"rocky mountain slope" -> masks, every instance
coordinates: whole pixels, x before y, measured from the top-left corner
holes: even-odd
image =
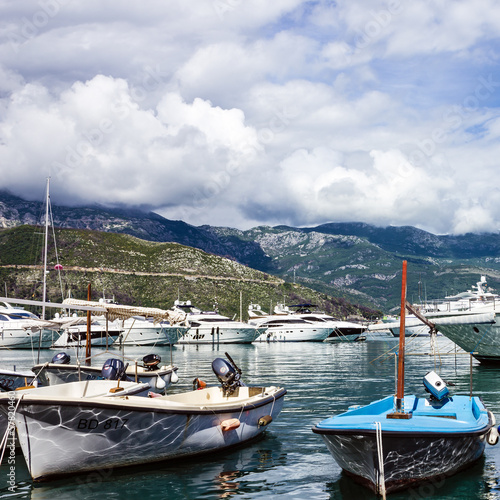
[[[408,297],[415,302],[424,297],[437,298],[468,289],[485,274],[491,287],[500,289],[500,234],[435,235],[413,227],[392,227],[380,228],[362,223],[331,223],[309,228],[260,226],[246,231],[223,227],[202,226],[196,227],[180,221],[170,221],[156,214],[130,209],[111,209],[97,206],[72,208],[53,206],[53,218],[55,227],[76,228],[127,234],[155,242],[175,242],[231,259],[250,267],[279,277],[291,283],[300,283],[326,294],[387,311],[398,307],[400,299],[400,282],[401,260],[408,259]],[[42,223],[44,215],[43,203],[25,201],[5,193],[0,193],[0,225],[6,228],[25,224]]]
[[[205,310],[212,310],[217,306],[224,315],[247,318],[246,312],[250,303],[257,303],[268,312],[278,303],[314,302],[320,308],[340,317],[370,317],[381,313],[364,307],[352,305],[341,298],[329,296],[298,284],[287,283],[277,277],[252,269],[233,260],[207,253],[198,249],[174,243],[162,243],[146,241],[127,235],[90,230],[56,229],[50,237],[48,250],[47,299],[53,302],[59,302],[68,295],[86,300],[88,283],[92,284],[92,298],[113,297],[116,303],[165,308],[171,308],[175,300],[191,300],[193,304]],[[44,235],[40,227],[24,225],[0,231],[0,282],[4,293],[9,297],[42,299],[43,274],[42,249],[44,245]],[[60,272],[55,267],[58,263],[64,267]]]

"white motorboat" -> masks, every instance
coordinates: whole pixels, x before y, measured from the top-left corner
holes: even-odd
[[[134,316],[125,320],[121,320],[122,335],[118,339],[118,344],[126,346],[159,346],[172,345],[178,342],[179,338],[186,334],[189,329],[187,326],[173,325],[167,322],[156,322],[143,316]]]
[[[286,389],[274,386],[260,387],[248,387],[241,384],[239,368],[218,357],[211,365],[221,385],[177,394],[147,398],[130,396],[122,397],[118,392],[112,397],[85,394],[86,382],[76,382],[40,388],[24,393],[15,394],[15,402],[6,394],[0,394],[0,410],[3,415],[11,415],[15,423],[20,444],[29,471],[35,482],[75,473],[140,464],[213,452],[243,444],[262,434],[282,410]]]
[[[123,332],[122,328],[112,323],[107,325],[93,319],[90,326],[90,342],[93,347],[108,347],[114,343]],[[55,348],[78,347],[85,347],[87,340],[87,324],[82,324],[63,328],[59,338],[51,346]]]
[[[151,392],[164,393],[168,387],[178,381],[177,367],[172,365],[160,365],[162,359],[156,354],[150,354],[143,357],[141,361],[135,360],[125,363],[119,358],[114,357],[106,360],[102,366],[91,366],[84,363],[71,364],[71,356],[64,352],[55,355],[50,363],[42,363],[35,365],[32,369],[41,385],[46,386],[86,380],[99,380],[108,378],[107,371],[112,370],[123,370],[122,380],[139,382],[149,384]]]
[[[61,325],[56,322],[42,320],[34,314],[21,308],[13,307],[10,304],[2,302],[2,307],[0,307],[0,348],[9,349],[28,349],[49,348],[52,344],[60,335],[59,330]]]
[[[186,317],[190,327],[187,333],[179,339],[179,344],[210,344],[249,343],[253,342],[262,331],[252,324],[233,320],[226,316],[220,314],[216,311],[212,311],[204,312],[197,308],[193,307],[190,301],[183,302],[176,300],[174,304],[174,311],[186,313]]]
[[[366,326],[352,322],[340,320],[323,312],[314,311],[317,306],[313,304],[305,303],[287,306],[281,305],[276,306],[282,310],[299,317],[307,321],[316,322],[332,328],[332,333],[324,340],[330,342],[349,341],[356,341],[366,330]]]
[[[309,321],[285,312],[278,312],[277,314],[267,315],[256,303],[249,306],[249,323],[259,328],[263,329],[262,333],[258,336],[255,342],[323,342],[332,332],[332,327],[325,323]]]

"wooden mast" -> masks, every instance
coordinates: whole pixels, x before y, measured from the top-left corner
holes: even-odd
[[[404,396],[404,371],[405,327],[406,296],[407,284],[407,261],[403,261],[402,276],[401,304],[400,321],[398,370],[398,376],[396,400],[396,407],[397,411],[402,411],[402,403]]]
[[[398,358],[397,384],[396,397],[396,407],[395,412],[387,415],[387,418],[402,418],[407,419],[411,418],[412,414],[404,412],[404,369],[405,347],[405,322],[406,302],[407,280],[407,260],[403,261],[402,274],[401,306],[400,319],[399,347]]]
[[[91,312],[87,310],[87,321],[86,344],[86,352],[85,361],[87,366],[90,366],[91,362]],[[87,299],[90,303],[91,299],[91,285],[89,282],[88,286],[88,290]]]

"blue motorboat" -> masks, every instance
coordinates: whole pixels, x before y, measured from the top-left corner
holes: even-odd
[[[480,398],[470,395],[450,395],[446,383],[437,373],[430,371],[424,378],[424,385],[429,397],[404,395],[404,313],[406,306],[406,260],[403,264],[402,304],[397,389],[396,394],[363,406],[350,407],[347,412],[325,419],[312,429],[314,433],[321,435],[333,457],[345,473],[384,497],[387,492],[410,487],[419,483],[450,476],[470,466],[482,456],[486,443],[497,444],[498,432],[493,414],[488,411]]]
[[[496,445],[498,435],[493,414],[487,410],[480,398],[466,395],[446,396],[440,400],[433,396],[426,398],[411,395],[404,398],[403,411],[407,418],[394,418],[395,398],[391,396],[362,407],[355,407],[342,414],[326,419],[315,426],[312,431],[321,435],[334,459],[347,474],[379,494],[410,487],[419,483],[450,476],[471,465],[483,455],[486,441]],[[431,371],[427,377],[435,374]]]

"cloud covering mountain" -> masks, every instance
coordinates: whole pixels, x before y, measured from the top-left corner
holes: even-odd
[[[437,234],[497,231],[500,208],[500,190],[495,182],[500,145],[500,87],[499,60],[500,5],[492,0],[426,2],[379,1],[221,0],[99,2],[95,0],[41,0],[37,2],[0,0],[0,186],[19,196],[42,200],[46,177],[51,176],[51,196],[57,204],[142,205],[170,219],[181,219],[192,224],[225,225],[244,229],[261,224],[287,224],[298,226],[358,220],[377,225],[413,225]]]

